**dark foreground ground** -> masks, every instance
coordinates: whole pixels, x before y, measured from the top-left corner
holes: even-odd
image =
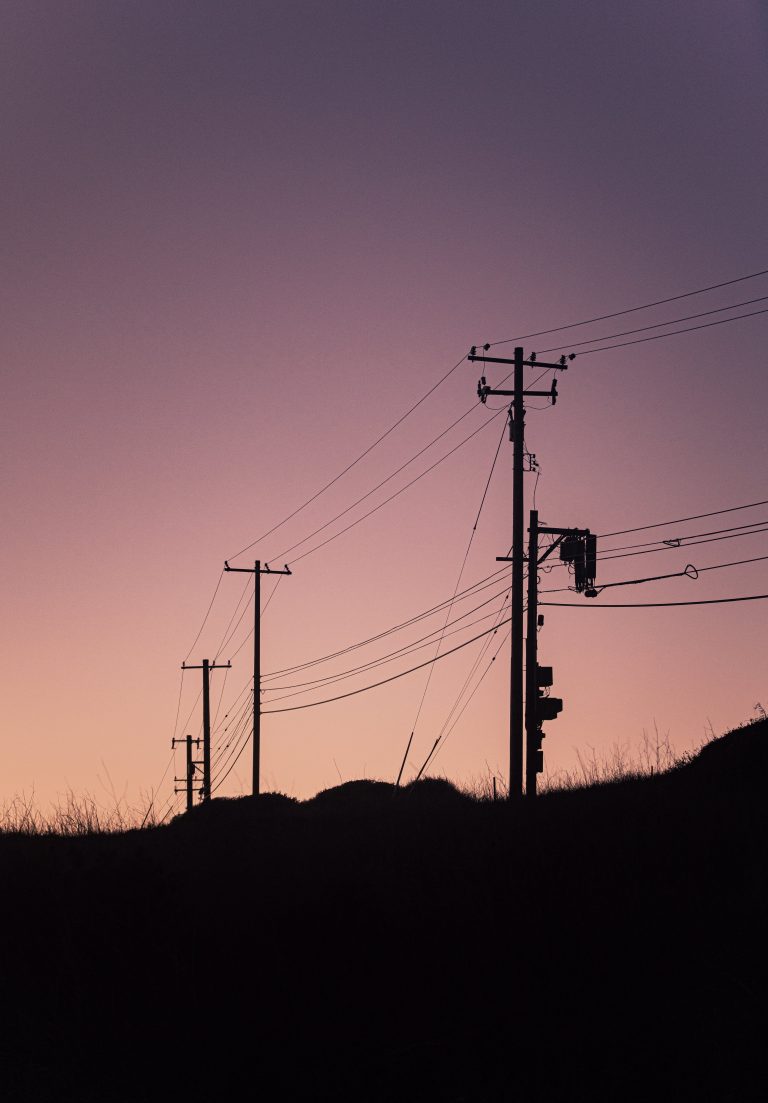
[[[439,781],[400,791],[372,782],[349,783],[301,805],[277,796],[214,803],[162,829],[86,839],[0,837],[1,1099],[19,1100],[395,1100],[704,1099],[744,1101],[765,1096],[766,862],[768,723],[733,732],[705,749],[693,763],[663,777],[546,797],[526,807],[473,802]]]

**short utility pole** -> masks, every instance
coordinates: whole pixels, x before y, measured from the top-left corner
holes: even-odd
[[[469,361],[513,366],[513,390],[493,389],[487,385],[485,376],[481,377],[476,393],[484,404],[489,396],[512,396],[510,425],[513,444],[513,521],[511,621],[510,735],[509,799],[521,797],[523,790],[523,676],[524,536],[524,421],[525,415],[524,396],[548,396],[555,405],[557,398],[557,382],[554,378],[550,391],[524,390],[523,370],[525,366],[558,371],[567,369],[567,358],[563,355],[557,364],[537,361],[535,352],[526,360],[523,347],[515,347],[513,360],[479,355],[473,345],[468,356]],[[487,352],[491,345],[484,345],[482,351]]]
[[[203,782],[201,792],[203,802],[211,800],[211,736],[210,713],[210,672],[215,669],[227,669],[231,667],[231,663],[221,664],[211,663],[206,658],[201,665],[192,665],[182,664],[182,670],[195,669],[201,669],[203,673]]]
[[[558,546],[561,560],[574,568],[575,590],[589,596],[595,596],[596,554],[596,537],[588,529],[560,528],[538,525],[538,511],[531,509],[529,529],[525,693],[526,769],[526,796],[530,798],[537,796],[537,775],[543,771],[543,752],[541,746],[544,735],[542,728],[544,722],[556,719],[563,707],[562,699],[544,695],[544,691],[553,685],[553,668],[538,665],[538,631],[545,619],[538,614],[538,568]],[[539,537],[543,534],[556,537],[540,557],[539,553]]]
[[[261,611],[261,575],[292,575],[287,563],[283,569],[271,569],[267,563],[262,567],[260,560],[256,560],[253,568],[230,567],[226,560],[223,569],[228,572],[250,573],[254,575],[254,643],[253,666],[253,714],[252,727],[253,749],[253,769],[252,792],[255,797],[260,793],[260,780],[261,690],[261,637],[260,633]]]
[[[191,812],[193,805],[193,794],[194,776],[196,767],[202,763],[193,761],[192,752],[192,745],[199,747],[200,742],[199,738],[195,739],[189,734],[182,738],[172,738],[172,749],[178,744],[186,744],[186,778],[173,778],[176,783],[184,781],[186,782],[185,790],[175,789],[175,793],[186,791],[187,800],[186,807],[186,812]]]

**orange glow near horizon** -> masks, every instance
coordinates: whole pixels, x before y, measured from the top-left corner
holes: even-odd
[[[233,659],[231,672],[213,677],[214,755],[224,748],[252,669],[251,610],[241,602],[246,575],[224,575],[203,633],[190,651],[225,559],[277,524],[369,447],[476,342],[502,340],[621,310],[768,267],[758,232],[764,221],[766,16],[755,5],[704,4],[694,26],[662,4],[647,12],[485,9],[382,11],[352,5],[343,21],[314,6],[294,6],[261,22],[245,2],[179,19],[179,7],[71,9],[45,2],[7,17],[7,157],[0,194],[9,286],[3,308],[3,763],[0,805],[25,792],[45,807],[69,789],[138,804],[161,781],[173,735],[200,734],[199,673],[185,674],[176,725],[181,660]],[[768,385],[760,360],[768,315],[575,359],[559,379],[558,405],[531,402],[525,432],[542,474],[526,474],[526,511],[535,500],[542,522],[610,532],[767,499],[765,421]],[[502,430],[503,414],[395,500],[309,556],[300,557],[403,486],[497,412],[476,402],[477,365],[464,363],[403,423],[319,498],[233,563],[292,564],[263,617],[262,664],[265,675],[349,647],[452,596]],[[768,593],[766,561],[609,591],[579,608],[544,608],[539,661],[553,666],[564,713],[545,728],[548,772],[574,769],[580,754],[634,747],[656,726],[679,753],[748,719],[768,697],[762,653],[768,603],[600,610],[599,603],[680,601]],[[262,787],[303,797],[353,777],[395,778],[428,678],[427,669],[334,704],[262,718]],[[433,769],[460,784],[508,771],[509,648],[505,645],[434,761]],[[768,533],[604,561],[601,583],[768,556]],[[504,440],[461,578],[460,590],[496,571],[511,542],[511,444]],[[651,310],[521,342],[527,351],[616,333],[768,295],[768,276]],[[482,642],[436,663],[416,728],[405,781],[411,778],[444,726]],[[768,520],[767,507],[604,541],[599,550]],[[444,613],[332,662],[298,682],[365,663],[441,627]],[[368,492],[472,407],[466,418],[399,475],[312,539],[288,551]],[[545,54],[562,81],[519,80],[512,72],[508,41],[519,57]],[[340,684],[352,690],[431,657],[429,648]],[[250,746],[216,795],[250,792]],[[478,71],[466,70],[467,43],[484,42]],[[541,589],[565,586],[566,570],[554,564]],[[445,650],[487,626],[485,621],[445,640]],[[171,799],[171,766],[158,797]]]

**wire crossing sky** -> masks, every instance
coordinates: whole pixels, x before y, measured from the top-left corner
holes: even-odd
[[[158,807],[175,808],[168,741],[200,732],[199,678],[178,676],[181,661],[232,660],[232,671],[214,684],[214,785],[222,796],[248,791],[253,589],[222,583],[224,558],[292,565],[291,585],[263,587],[263,702],[293,691],[299,704],[401,673],[436,647],[507,409],[477,402],[478,366],[465,361],[471,343],[562,344],[578,355],[558,377],[558,402],[532,401],[526,417],[526,507],[535,501],[542,523],[590,528],[598,538],[600,583],[682,571],[692,559],[700,579],[668,578],[633,588],[633,598],[655,607],[597,617],[548,608],[538,644],[565,706],[545,742],[548,769],[572,767],[578,747],[637,741],[656,722],[678,750],[749,716],[764,696],[764,603],[726,600],[765,592],[768,545],[765,430],[768,260],[764,254],[768,18],[762,4],[711,0],[695,9],[652,0],[644,4],[470,4],[248,3],[11,2],[3,8],[3,85],[0,214],[7,284],[2,306],[2,507],[4,752],[0,802],[31,791],[43,805],[68,789],[135,801],[156,785]],[[468,554],[443,656],[433,665],[404,779],[408,781],[441,737],[429,767],[459,781],[506,768],[508,667],[504,628],[463,646],[472,635],[504,620],[511,532],[511,444],[503,439]],[[425,671],[320,707],[263,719],[263,785],[305,797],[348,776],[395,778],[427,678]],[[519,79],[519,59],[545,58],[554,79]],[[568,588],[568,571],[553,564],[541,587]],[[497,389],[506,371],[487,373]]]

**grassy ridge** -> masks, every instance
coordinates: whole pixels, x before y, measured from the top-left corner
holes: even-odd
[[[7,836],[0,838],[0,870],[6,903],[0,912],[0,962],[5,1022],[0,1038],[5,1100],[99,1099],[140,1101],[171,1098],[536,1100],[561,1098],[750,1099],[760,1095],[753,1065],[763,1046],[758,1026],[766,978],[766,812],[762,789],[768,758],[768,725],[761,721],[717,740],[686,765],[663,775],[547,795],[523,807],[475,800],[442,782],[425,782],[399,792],[380,782],[352,782],[301,803],[276,795],[215,802],[165,827],[79,838]]]

